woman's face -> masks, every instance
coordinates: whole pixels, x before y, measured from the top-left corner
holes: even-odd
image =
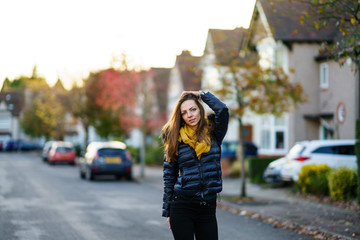
[[[193,130],[197,130],[196,129],[201,117],[200,114],[200,110],[194,100],[187,100],[182,103],[180,108],[181,114],[182,117],[186,124],[192,128]]]

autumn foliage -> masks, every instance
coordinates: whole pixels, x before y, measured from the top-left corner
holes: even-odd
[[[136,101],[136,97],[137,85],[139,84],[140,78],[139,73],[134,71],[119,71],[111,68],[103,71],[99,73],[97,81],[95,82],[93,86],[97,91],[95,103],[106,111],[110,111],[117,114],[119,123],[122,129],[127,133],[128,133],[135,127],[140,125],[140,120],[137,116],[135,111]]]

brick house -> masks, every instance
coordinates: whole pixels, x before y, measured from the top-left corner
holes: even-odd
[[[183,91],[197,90],[201,89],[201,77],[202,73],[199,65],[201,58],[194,56],[188,51],[184,50],[181,54],[177,56],[175,64],[170,73],[169,83],[168,90],[168,99],[167,110],[168,114],[171,114],[175,106],[176,102],[180,96]]]
[[[221,89],[222,84],[220,79],[226,76],[228,72],[228,68],[232,63],[235,60],[241,64],[244,64],[249,57],[241,57],[239,53],[244,42],[245,38],[248,34],[248,30],[243,28],[236,28],[231,30],[223,29],[209,29],[203,56],[199,65],[203,73],[202,75],[201,88],[205,90],[215,91]],[[253,113],[247,112],[243,118],[243,126],[242,130],[243,140],[248,141],[253,141],[252,130],[253,132]],[[238,120],[230,119],[228,131],[225,137],[224,141],[238,141],[239,125]],[[237,103],[223,99],[229,107]]]
[[[331,43],[338,35],[336,28],[330,24],[326,28],[319,31],[310,27],[302,27],[299,22],[300,15],[304,13],[306,7],[304,3],[298,2],[257,0],[249,29],[249,35],[247,43],[256,50],[260,58],[260,63],[265,67],[282,67],[286,73],[290,73],[290,82],[301,82],[305,94],[308,98],[308,102],[300,105],[292,112],[284,114],[280,119],[273,116],[266,116],[260,117],[261,126],[254,131],[254,139],[259,144],[261,153],[281,153],[283,148],[286,152],[295,142],[303,140],[336,138],[343,139],[353,139],[355,135],[355,121],[359,114],[359,72],[354,73],[355,65],[349,61],[342,68],[335,61],[319,54],[320,44],[325,41]],[[291,74],[289,69],[294,69],[295,73]],[[281,141],[284,145],[278,145]]]

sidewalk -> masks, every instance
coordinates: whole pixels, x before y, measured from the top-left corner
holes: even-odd
[[[288,188],[261,188],[259,185],[248,183],[246,184],[247,196],[254,198],[250,201],[221,201],[219,205],[224,209],[230,210],[238,214],[261,219],[277,227],[283,227],[303,234],[310,235],[317,239],[360,239],[360,214],[353,211],[344,209],[330,205],[313,202],[294,196]],[[240,196],[240,179],[224,179],[223,196]]]
[[[246,184],[246,195],[252,199],[248,200],[237,201],[236,197],[240,195],[240,179],[228,178],[223,179],[223,190],[221,194],[222,198],[218,205],[222,209],[230,211],[237,214],[260,219],[274,226],[288,229],[303,234],[312,236],[316,239],[360,239],[360,213],[326,204],[321,204],[298,198],[291,194],[288,188],[263,188],[258,185],[249,183]],[[147,167],[145,170],[145,178],[140,178],[140,170],[138,166],[134,166],[134,178],[140,182],[162,190],[163,185],[162,178],[162,169],[158,167]]]

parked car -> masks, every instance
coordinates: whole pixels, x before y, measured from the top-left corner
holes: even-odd
[[[42,151],[42,155],[41,155],[44,162],[48,161],[48,155],[50,151],[53,144],[54,143],[56,142],[54,141],[47,141],[44,145]]]
[[[10,139],[12,140],[7,140],[4,145],[4,150],[7,151],[16,151],[18,147],[17,143],[18,144],[19,143],[15,140],[14,140]]]
[[[41,148],[41,146],[37,143],[36,143],[22,140],[18,140],[20,141],[17,141],[17,150],[20,151],[33,151],[40,150]]]
[[[226,158],[232,160],[236,159],[237,148],[238,146],[238,141],[224,141],[221,146],[221,156],[222,158]],[[244,141],[243,144],[243,153],[245,158],[249,156],[257,156],[258,149],[256,145],[253,143],[248,141]]]
[[[47,160],[50,164],[54,164],[60,162],[66,162],[74,165],[75,163],[76,157],[76,153],[72,143],[68,142],[58,141],[53,143],[52,142],[51,148],[48,153]]]
[[[117,178],[126,177],[126,179],[131,180],[132,178],[132,160],[130,155],[125,144],[119,141],[109,141],[107,142],[93,142],[89,144],[86,150],[85,156],[79,160],[79,169],[80,177],[84,179],[93,180],[98,175],[115,175]]]
[[[283,183],[283,181],[281,177],[281,171],[286,162],[286,159],[283,157],[269,163],[265,170],[264,169],[263,178],[264,180],[269,183]]]
[[[325,164],[332,168],[346,167],[353,168],[357,168],[356,158],[354,148],[355,140],[313,140],[311,141],[302,141],[297,143],[293,146],[285,157],[285,163],[281,170],[281,176],[282,180],[287,181],[298,181],[299,178],[298,175],[304,165],[315,164]]]

